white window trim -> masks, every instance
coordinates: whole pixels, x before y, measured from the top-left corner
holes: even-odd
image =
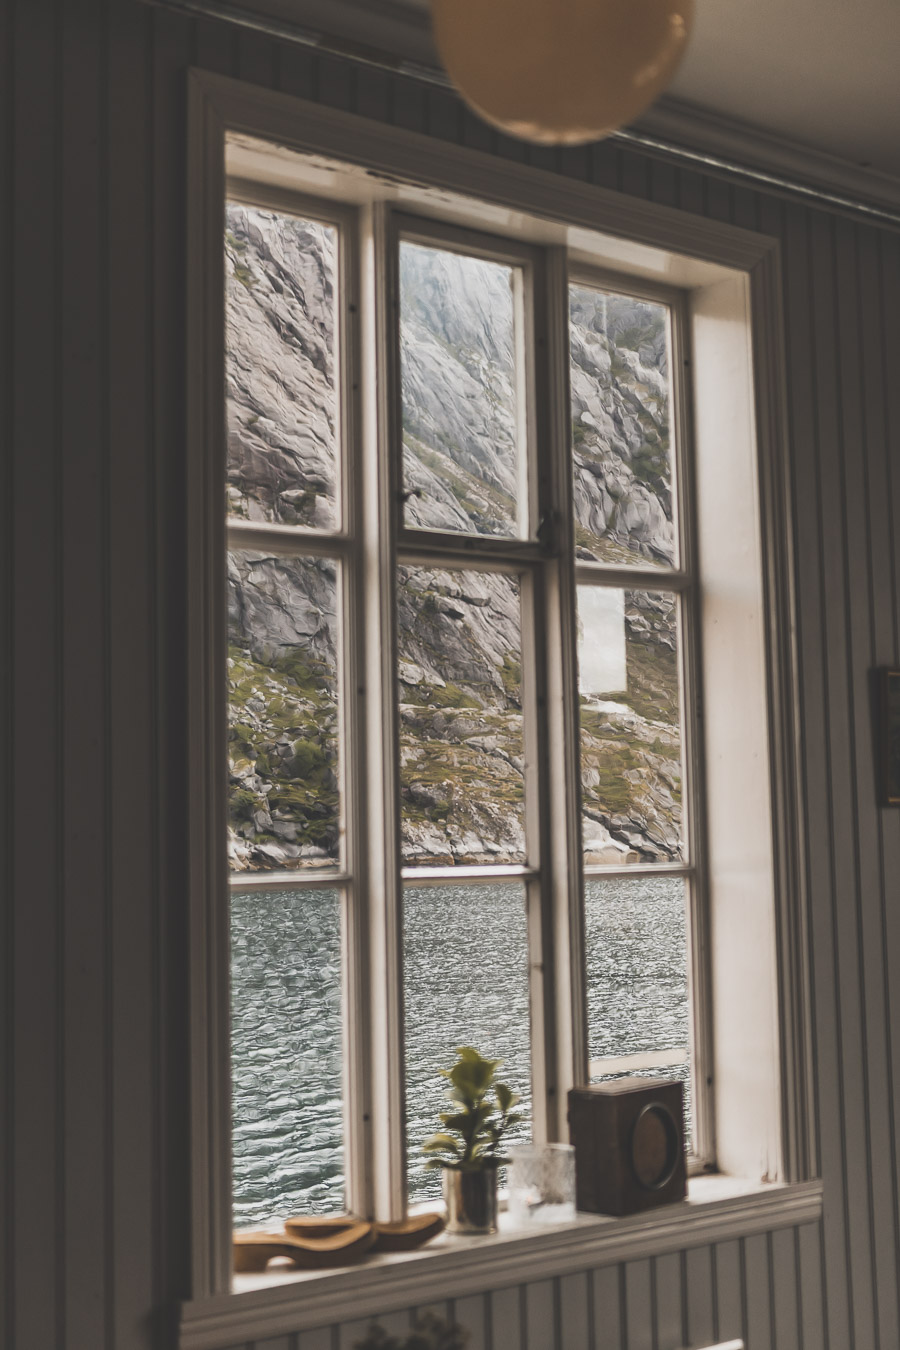
[[[762,777],[762,816],[771,823],[771,914],[761,953],[769,974],[770,1006],[761,1012],[761,1040],[750,1050],[763,1055],[772,1079],[762,1112],[762,1175],[798,1183],[816,1175],[812,1096],[805,895],[798,827],[790,509],[783,374],[780,259],[777,240],[626,197],[218,76],[192,71],[189,76],[188,356],[188,675],[190,822],[192,1301],[219,1300],[231,1285],[230,1142],[227,980],[228,934],[223,904],[228,877],[215,823],[225,819],[225,785],[216,768],[225,716],[224,681],[216,665],[225,536],[216,448],[224,443],[221,366],[224,313],[220,256],[227,132],[253,136],[309,154],[342,160],[402,181],[481,200],[511,229],[523,211],[546,222],[540,242],[553,242],[565,230],[571,253],[599,232],[604,236],[606,264],[688,288],[692,322],[719,324],[711,352],[724,331],[738,335],[730,350],[731,376],[742,379],[746,398],[744,436],[751,448],[750,492],[758,500],[763,582],[760,594],[747,596],[748,635],[755,631],[766,691],[760,728],[770,752]],[[754,1175],[735,1104],[716,1121],[720,1159],[725,1121],[725,1155],[737,1174]],[[735,950],[718,949],[715,910],[711,958],[720,989],[734,974]],[[672,1228],[676,1208],[645,1219],[648,1243]],[[726,408],[712,411],[706,434],[718,435],[727,419]],[[728,1064],[727,1036],[717,1038],[717,1079]],[[686,1243],[693,1225],[685,1221],[678,1245]],[[278,185],[278,153],[273,154],[272,183]],[[746,1199],[747,1222],[759,1199]],[[695,383],[695,399],[704,407],[703,390]],[[801,1187],[808,1204],[816,1188]]]

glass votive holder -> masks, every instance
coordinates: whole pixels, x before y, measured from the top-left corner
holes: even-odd
[[[575,1219],[575,1153],[573,1145],[559,1143],[541,1145],[517,1144],[509,1148],[510,1165],[508,1171],[508,1212],[513,1222],[519,1225],[564,1223]]]

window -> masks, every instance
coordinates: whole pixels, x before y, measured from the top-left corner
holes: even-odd
[[[675,1074],[685,1082],[687,1136],[694,1166],[710,1161],[708,1088],[691,1069],[706,1054],[695,948],[705,913],[695,696],[698,608],[682,366],[685,337],[679,294],[579,266],[519,239],[388,209],[368,238],[358,212],[315,197],[268,193],[245,182],[232,184],[225,217],[228,579],[228,720],[235,1222],[239,1226],[298,1212],[366,1211],[379,1158],[394,1158],[393,1206],[438,1196],[439,1176],[425,1169],[421,1146],[444,1106],[441,1071],[464,1043],[504,1060],[504,1073],[522,1099],[522,1135],[564,1135],[565,1090],[574,1081]],[[372,265],[384,283],[368,316],[380,340],[366,346],[358,279]],[[376,436],[366,438],[361,385],[385,408]],[[403,1114],[372,1108],[379,1073]],[[561,342],[546,342],[552,306]]]
[[[665,1229],[677,1246],[743,1235],[748,1218],[819,1213],[812,1113],[802,866],[797,847],[788,479],[785,470],[776,247],[771,240],[209,75],[191,75],[187,488],[192,1098],[192,1301],[184,1311],[184,1345],[208,1343],[231,1281],[231,1227],[299,1208],[348,1208],[388,1218],[422,1191],[415,1140],[432,1110],[427,1079],[443,1054],[428,1037],[475,1037],[472,1010],[490,1006],[491,1032],[528,1097],[528,1129],[537,1137],[565,1137],[568,1086],[621,1070],[689,1075],[693,1157],[727,1175],[694,1180],[694,1200],[726,1187],[729,1214],[698,1205],[646,1224],[648,1253]],[[334,1294],[304,1287],[269,1304],[264,1291],[226,1312],[233,1341],[321,1324]],[[627,1235],[602,1223],[550,1240],[531,1256],[543,1275],[570,1269],[572,1242],[590,1265],[623,1255]],[[521,1240],[447,1258],[470,1291],[522,1279]],[[458,311],[436,330],[441,267],[468,272],[467,305],[491,308],[475,344],[450,343]],[[340,1284],[356,1315],[410,1301],[401,1267]],[[595,383],[632,387],[611,421],[634,440],[623,496]],[[416,1301],[446,1294],[443,1256],[416,1266]],[[278,222],[291,232],[291,261],[265,236]],[[225,294],[250,325],[235,343]],[[440,774],[450,745],[462,791]],[[235,959],[233,1037],[228,970]],[[451,378],[466,400],[441,396]]]

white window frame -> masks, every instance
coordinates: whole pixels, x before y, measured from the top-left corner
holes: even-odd
[[[761,729],[768,751],[757,782],[771,842],[759,874],[771,875],[771,903],[763,915],[762,956],[772,1006],[760,1007],[760,1044],[743,1049],[765,1054],[771,1080],[757,1136],[750,1138],[735,1096],[721,1103],[721,1062],[729,1041],[718,1034],[720,990],[743,972],[718,932],[718,900],[713,900],[711,941],[696,943],[699,989],[711,962],[716,1046],[694,1049],[716,1059],[716,1133],[734,1173],[753,1176],[757,1148],[770,1179],[796,1184],[815,1176],[804,897],[798,826],[789,491],[785,437],[779,254],[774,240],[590,187],[206,73],[190,72],[189,94],[188,465],[188,711],[189,715],[192,1112],[192,1310],[230,1290],[231,1254],[227,871],[222,841],[226,809],[223,731],[225,725],[223,563],[225,554],[222,240],[226,135],[250,136],[321,158],[321,192],[333,188],[329,158],[411,186],[399,209],[435,189],[453,220],[452,193],[480,202],[513,232],[530,219],[535,243],[566,243],[571,257],[598,280],[604,266],[621,289],[623,272],[659,299],[667,283],[676,290],[695,349],[705,324],[720,325],[699,355],[710,357],[706,376],[695,374],[692,389],[701,441],[711,447],[735,415],[709,387],[716,349],[726,350],[720,374],[740,385],[749,489],[759,508],[750,528],[761,563],[758,596],[748,582],[747,641],[759,657]],[[382,295],[360,333],[362,402],[346,401],[341,413],[363,460],[362,548],[353,548],[348,530],[328,537],[321,550],[345,558],[344,575],[355,569],[365,608],[376,611],[406,535],[372,523],[394,518],[391,491],[370,448],[390,434],[399,414],[394,390],[365,384],[375,350],[389,362],[392,342],[383,322],[393,281],[363,247],[372,276],[346,274],[349,286]],[[344,952],[358,998],[366,1003],[381,1044],[401,1044],[399,923],[387,896],[398,893],[400,864],[393,794],[384,792],[375,819],[352,794],[344,804],[375,863],[359,926]],[[584,1080],[588,1060],[583,1016],[572,1018],[572,1007],[584,1007],[580,903],[578,791],[573,784],[551,795],[562,815],[547,833],[553,894],[542,903],[543,933],[554,951],[551,1003],[565,989],[548,1058],[560,1086]],[[357,1113],[348,1123],[355,1157],[372,1156],[372,1167],[350,1177],[351,1192],[379,1215],[395,1214],[402,1203],[402,1131],[386,1129],[402,1117],[402,1072],[390,1065],[380,1101],[363,1072],[348,1087]],[[574,674],[574,633],[564,634],[547,677],[548,701],[572,754],[559,762],[564,779],[579,777]],[[557,501],[570,491],[568,390],[556,389],[545,397],[547,461]],[[376,763],[391,764],[396,731],[367,723],[348,673],[361,654],[351,651],[343,667],[347,745],[367,743]],[[380,613],[389,637],[376,659],[367,643],[370,696],[393,708],[394,644],[390,614]],[[391,209],[360,190],[363,241],[391,228]],[[573,616],[574,561],[559,565],[559,593],[549,601]],[[289,164],[274,149],[267,186],[272,204],[290,182]],[[544,338],[564,350],[564,307],[546,306]],[[564,1134],[564,1090],[536,1128],[550,1137]],[[547,250],[547,288],[566,285],[562,250]],[[711,657],[684,642],[682,660],[704,665],[707,686]],[[386,1001],[368,972],[393,965]],[[700,738],[698,711],[685,708],[684,735]],[[359,1146],[371,1113],[380,1153]],[[601,265],[589,242],[601,235],[606,245]],[[557,558],[574,560],[570,542],[561,538]],[[361,616],[355,611],[348,630],[361,640]],[[667,1224],[650,1219],[646,1232],[662,1234]],[[241,538],[252,548],[253,527],[239,527]],[[738,914],[733,899],[725,899],[721,914]],[[358,860],[348,859],[348,873],[361,878]],[[743,969],[748,990],[760,972]],[[815,1202],[814,1188],[803,1193],[807,1209]],[[670,590],[671,572],[657,583]]]

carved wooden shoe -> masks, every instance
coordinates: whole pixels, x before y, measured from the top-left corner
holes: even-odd
[[[373,1224],[376,1234],[374,1250],[378,1252],[397,1252],[413,1250],[423,1245],[443,1231],[445,1224],[444,1216],[434,1213],[412,1215],[401,1221]],[[298,1238],[316,1238],[345,1229],[355,1221],[346,1216],[326,1217],[304,1216],[285,1221],[285,1233]]]
[[[241,1233],[233,1236],[234,1268],[237,1273],[262,1272],[273,1257],[286,1257],[297,1267],[303,1269],[321,1269],[346,1265],[358,1260],[372,1250],[377,1239],[373,1224],[351,1220],[338,1229],[333,1227],[325,1236],[301,1236],[264,1233]]]
[[[375,1224],[376,1236],[375,1250],[379,1252],[400,1252],[413,1250],[423,1245],[444,1230],[446,1222],[442,1214],[430,1213],[412,1215],[401,1221]]]

